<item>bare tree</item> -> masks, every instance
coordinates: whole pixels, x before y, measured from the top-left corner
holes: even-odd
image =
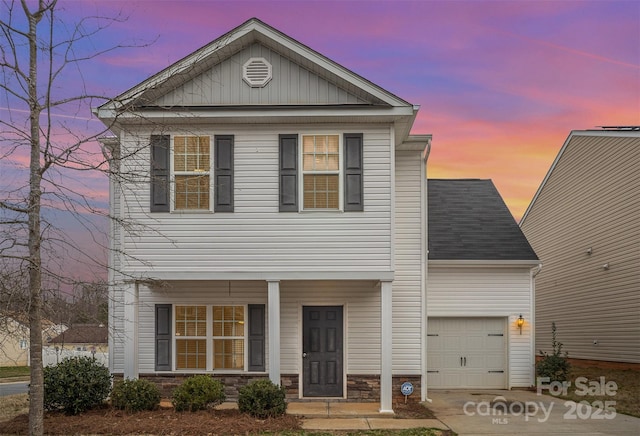
[[[103,102],[108,99],[88,92],[79,65],[124,44],[102,49],[93,44],[89,50],[80,46],[79,41],[93,41],[92,37],[118,18],[86,17],[75,23],[63,23],[58,18],[59,7],[56,0],[3,0],[0,13],[0,106],[0,164],[4,173],[0,193],[0,260],[28,273],[24,295],[16,292],[16,298],[26,295],[28,303],[30,361],[31,373],[29,417],[30,435],[43,434],[43,419],[42,320],[45,298],[43,289],[55,282],[73,285],[74,279],[66,275],[64,259],[105,267],[99,253],[106,251],[106,237],[97,237],[94,242],[99,249],[94,252],[83,251],[64,230],[56,227],[55,213],[72,213],[77,221],[76,226],[84,226],[88,234],[97,235],[106,228],[89,216],[93,214],[109,215],[105,208],[95,207],[88,194],[72,188],[74,175],[92,170],[109,171],[96,139],[108,130],[79,126],[78,121],[89,114],[89,109],[95,101]]]

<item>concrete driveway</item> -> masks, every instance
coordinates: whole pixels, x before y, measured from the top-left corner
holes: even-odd
[[[428,395],[432,402],[426,404],[441,422],[460,435],[498,435],[502,434],[517,435],[631,435],[635,436],[640,435],[640,419],[616,413],[613,409],[606,410],[593,402],[591,406],[570,402],[547,395],[539,395],[531,391],[481,390],[431,390]]]

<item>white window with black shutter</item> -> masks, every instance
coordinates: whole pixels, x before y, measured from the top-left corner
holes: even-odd
[[[337,133],[323,134],[308,134],[280,134],[279,139],[279,196],[280,200],[279,207],[280,212],[319,211],[364,211],[363,168],[363,133],[348,133],[341,135]]]
[[[229,305],[157,304],[156,309],[155,330],[156,334],[155,353],[155,370],[160,371],[197,371],[236,372],[240,371],[265,372],[265,304]]]
[[[202,211],[233,212],[234,206],[234,135],[214,135],[212,144],[210,135],[152,135],[150,143],[151,167],[150,212],[171,212]]]

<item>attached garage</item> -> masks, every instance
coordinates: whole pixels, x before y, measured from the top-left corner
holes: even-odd
[[[540,262],[490,180],[450,180],[428,179],[428,259],[426,305],[427,318],[426,345],[427,354],[425,374],[428,389],[497,389],[528,388],[535,385],[535,359],[533,334],[534,307],[533,302],[535,277]],[[524,324],[517,324],[521,316]]]
[[[507,387],[506,319],[501,317],[489,318],[459,318],[437,317],[428,319],[427,351],[428,349],[427,369],[428,385],[432,388],[497,388],[502,389]]]

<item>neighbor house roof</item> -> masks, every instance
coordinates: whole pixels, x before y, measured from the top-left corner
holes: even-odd
[[[468,260],[491,261],[537,261],[537,256],[517,224],[491,180],[467,179],[428,179],[428,236],[429,260]]]
[[[88,343],[95,344],[106,344],[108,341],[108,329],[105,325],[85,324],[76,324],[50,341],[51,344],[84,344]]]

